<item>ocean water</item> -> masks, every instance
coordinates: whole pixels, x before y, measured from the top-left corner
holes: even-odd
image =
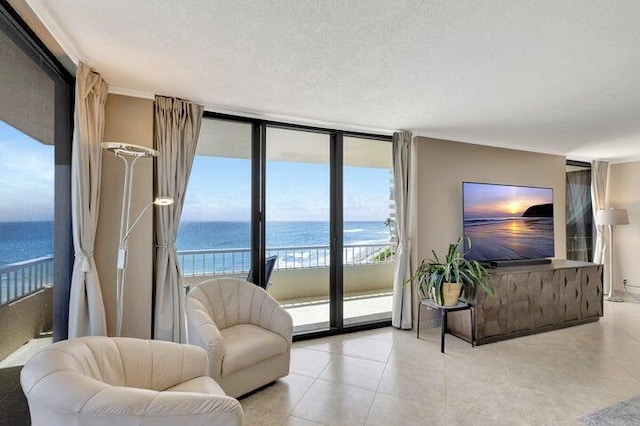
[[[4,265],[53,254],[53,222],[42,222],[0,222],[0,268]],[[246,249],[250,247],[250,222],[183,222],[180,227],[177,242],[178,250],[223,249]],[[329,244],[329,224],[325,222],[268,222],[267,227],[267,248],[299,246],[325,246]],[[365,221],[361,222],[344,222],[344,245],[355,244],[389,243],[389,231],[382,221]]]
[[[480,261],[495,260],[508,260],[528,258],[546,258],[554,256],[554,225],[553,218],[544,217],[540,218],[509,217],[503,218],[466,219],[464,223],[464,234],[470,237],[472,242],[470,251],[465,247],[468,252],[467,258]]]
[[[177,242],[178,250],[250,248],[250,222],[183,222],[180,227]],[[329,245],[329,222],[301,222],[268,222],[266,226],[266,244],[267,248],[302,246],[322,246]],[[344,244],[359,244],[384,243],[389,241],[389,231],[382,221],[368,221],[364,222],[344,222]]]
[[[41,257],[53,254],[53,222],[49,221],[41,221],[37,222],[0,222],[0,268],[4,265]]]

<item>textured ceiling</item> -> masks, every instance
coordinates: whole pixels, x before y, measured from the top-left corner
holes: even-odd
[[[640,159],[640,2],[635,0],[494,0],[348,1],[298,0],[274,1],[150,0],[133,2],[129,0],[26,0],[64,48],[102,73],[109,85],[200,101],[211,110],[228,110],[268,116],[385,130],[406,129],[420,135],[482,144],[564,154],[577,159],[600,158],[614,160]]]

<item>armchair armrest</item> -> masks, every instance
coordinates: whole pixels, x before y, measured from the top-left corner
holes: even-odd
[[[114,418],[113,416],[138,419],[134,424],[145,425],[155,425],[167,423],[167,419],[171,419],[171,424],[206,424],[230,426],[241,426],[243,422],[243,412],[239,402],[233,398],[227,396],[188,392],[173,392],[169,391],[161,392],[137,388],[107,387],[97,393],[88,401],[82,407],[78,414],[80,417],[85,416],[95,419],[97,417]]]
[[[262,297],[260,309],[255,311],[260,313],[256,324],[266,329],[278,334],[287,340],[287,341],[290,348],[292,343],[293,323],[290,314],[272,297],[265,291],[257,286],[255,290],[258,294],[254,295],[256,299]]]
[[[202,302],[194,298],[188,297],[186,309],[188,312],[187,318],[188,336],[189,343],[203,348],[207,353],[209,360],[209,374],[215,379],[220,379],[222,370],[222,361],[225,351],[224,341],[221,333]]]

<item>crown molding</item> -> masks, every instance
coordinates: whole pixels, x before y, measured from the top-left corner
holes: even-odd
[[[249,118],[287,123],[306,126],[325,128],[363,133],[386,135],[392,135],[396,130],[353,125],[344,123],[324,121],[285,115],[265,113],[263,112],[249,111],[213,105],[205,105],[204,109],[209,112],[233,115]]]
[[[640,157],[631,157],[633,158],[625,159],[615,159],[609,160],[609,163],[612,164],[619,164],[635,162],[640,162]]]
[[[478,142],[475,142],[460,140],[449,139],[441,137],[430,135],[423,131],[418,130],[413,133],[414,137],[418,136],[428,138],[443,140],[449,140],[453,142],[463,143],[481,146],[506,149],[529,152],[541,154],[553,155],[565,157],[569,157],[569,154],[565,152],[550,150],[543,150],[518,146],[510,144]],[[574,159],[580,161],[591,161],[591,159],[584,157],[572,157],[569,159]]]
[[[146,99],[155,100],[155,94],[151,92],[118,86],[108,85],[108,91],[110,94],[127,96],[132,97]]]
[[[62,29],[62,28],[49,12],[41,0],[25,0],[28,5],[33,11],[37,17],[64,51],[72,62],[77,66],[80,61],[77,48],[74,43],[70,40]]]

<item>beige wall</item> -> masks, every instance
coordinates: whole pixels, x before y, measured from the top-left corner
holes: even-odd
[[[124,163],[111,153],[104,151],[102,159],[102,180],[99,218],[94,255],[99,272],[107,318],[109,335],[115,335],[116,307],[116,256],[119,235],[124,169]],[[123,324],[122,336],[146,338],[151,336],[152,284],[152,214],[148,212],[129,237],[128,263],[126,271]],[[153,143],[153,101],[149,100],[110,94],[106,104],[106,118],[104,140],[123,142],[152,147]],[[151,159],[141,159],[136,163],[133,180],[131,216],[133,221],[153,196],[152,163]]]
[[[609,201],[609,206],[617,208],[627,208],[629,216],[629,225],[615,227],[613,234],[614,241],[613,276],[614,290],[621,294],[625,292],[621,281],[627,278],[629,285],[640,286],[640,271],[637,267],[638,259],[638,253],[640,253],[640,192],[637,187],[640,180],[640,161],[626,163],[612,164],[610,168]],[[631,289],[633,293],[640,293],[640,289]]]
[[[412,253],[412,271],[423,258],[430,256],[432,249],[439,253],[445,252],[449,243],[455,241],[462,232],[462,181],[469,181],[547,187],[554,188],[555,257],[561,259],[566,257],[565,165],[566,159],[562,156],[535,153],[501,148],[497,148],[421,137],[414,137],[413,142],[412,167],[412,191],[410,228]]]

